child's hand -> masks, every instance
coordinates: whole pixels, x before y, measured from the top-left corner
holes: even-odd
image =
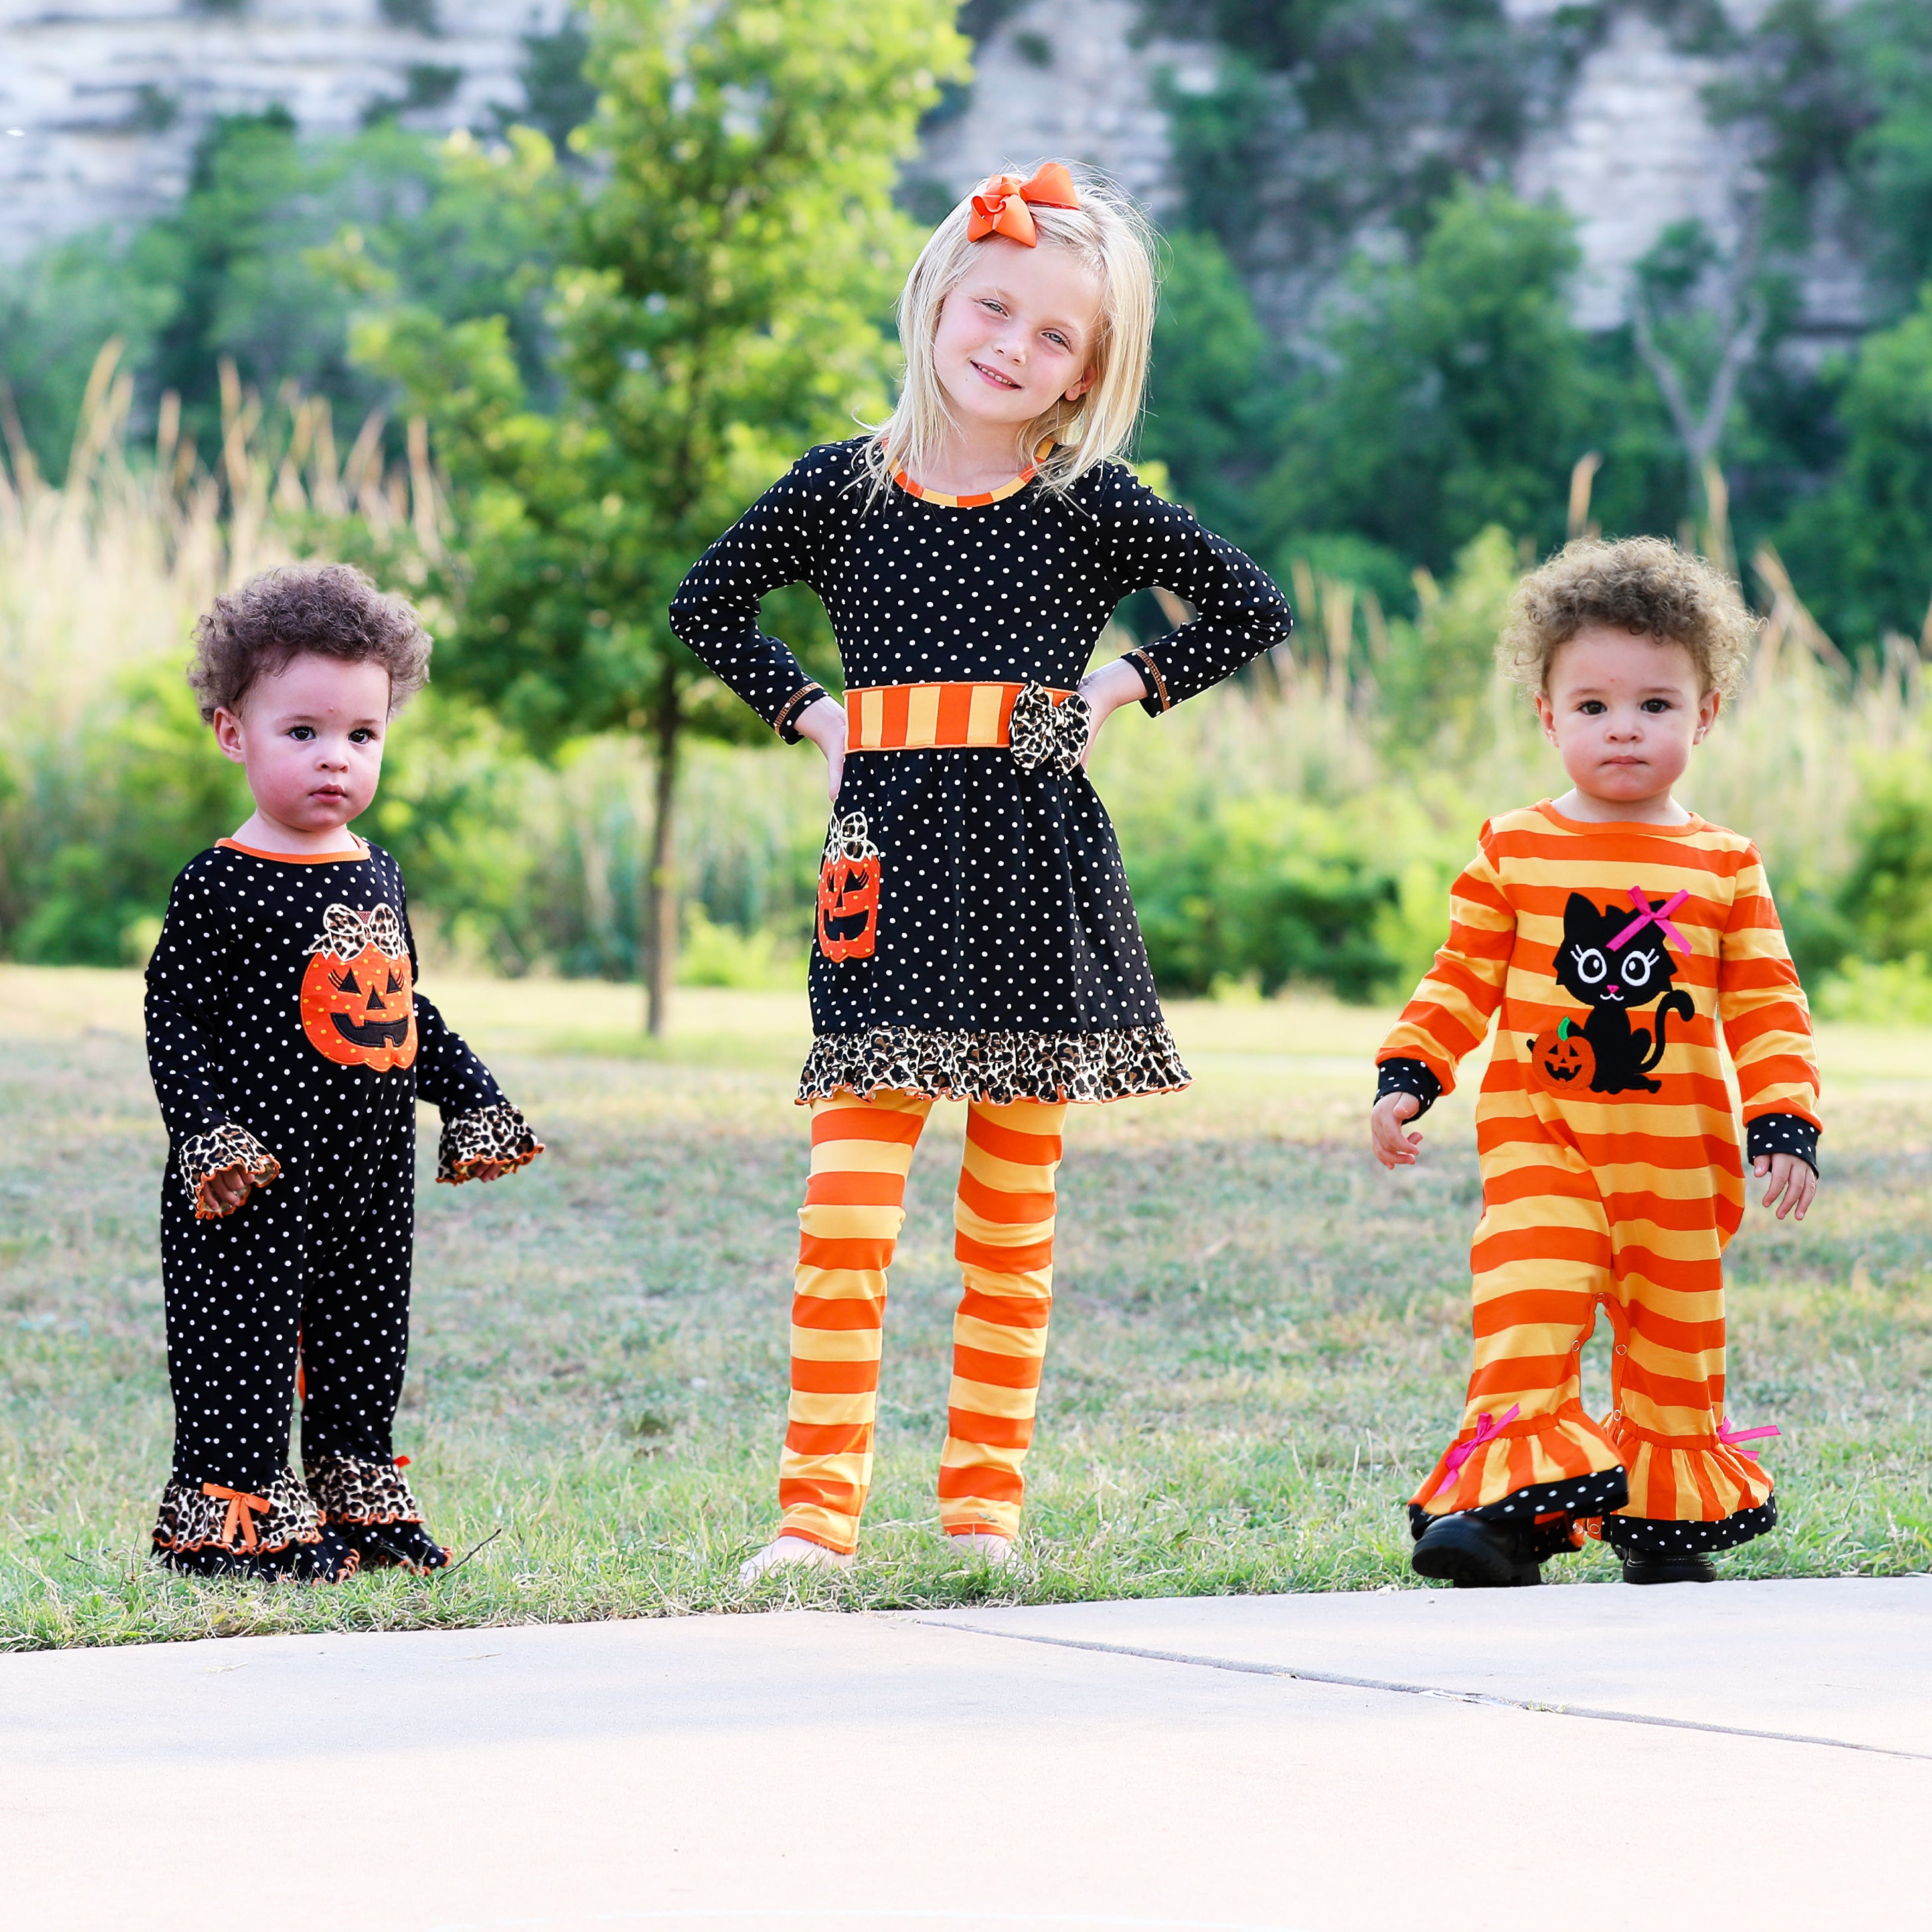
[[[1754,1163],[1754,1173],[1759,1178],[1769,1177],[1769,1184],[1761,1204],[1768,1208],[1777,1203],[1777,1218],[1782,1220],[1790,1214],[1802,1222],[1816,1195],[1819,1184],[1818,1176],[1808,1162],[1791,1154],[1759,1155]]]
[[[478,1161],[467,1169],[467,1178],[485,1182],[492,1181],[514,1171],[515,1163],[493,1161]]]
[[[796,718],[794,726],[800,736],[819,746],[827,760],[826,783],[829,800],[836,804],[841,788],[847,748],[848,721],[844,705],[826,696],[814,700]]]
[[[1087,702],[1093,715],[1087,743],[1081,760],[1083,769],[1088,761],[1103,723],[1114,710],[1142,700],[1146,692],[1139,674],[1124,658],[1117,658],[1085,676],[1077,688],[1079,694]]]
[[[203,1179],[199,1190],[201,1203],[221,1216],[230,1214],[242,1206],[252,1190],[253,1184],[244,1170],[238,1167],[228,1168]]]
[[[1402,1124],[1420,1112],[1420,1102],[1414,1094],[1398,1092],[1381,1096],[1372,1109],[1371,1118],[1372,1149],[1377,1160],[1388,1169],[1415,1163],[1423,1137],[1420,1132],[1405,1133]]]

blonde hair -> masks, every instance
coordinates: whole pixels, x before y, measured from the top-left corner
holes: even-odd
[[[1592,623],[1676,644],[1690,654],[1703,690],[1733,698],[1742,680],[1760,621],[1749,611],[1734,580],[1704,560],[1658,537],[1636,537],[1613,542],[1589,538],[1576,539],[1520,582],[1511,599],[1496,655],[1499,670],[1533,694],[1546,693],[1550,666],[1557,650]]]
[[[1091,385],[1076,404],[1061,398],[1020,433],[1022,447],[1032,452],[1052,438],[1051,452],[1034,460],[1042,483],[1060,490],[1126,447],[1139,417],[1148,365],[1156,298],[1154,231],[1137,205],[1105,178],[1088,170],[1074,171],[1081,206],[1077,210],[1029,203],[1040,246],[1069,249],[1096,275],[1102,290],[1100,326],[1087,355]],[[867,450],[872,488],[883,490],[898,470],[918,477],[929,468],[956,422],[935,370],[932,347],[944,302],[965,278],[980,244],[967,239],[970,196],[952,208],[922,248],[902,290],[896,314],[906,365],[898,401]],[[1036,167],[1004,170],[1030,178]]]

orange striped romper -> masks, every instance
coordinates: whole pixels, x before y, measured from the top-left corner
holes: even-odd
[[[1749,1155],[1792,1152],[1816,1166],[1818,1082],[1808,1010],[1756,848],[1742,836],[1694,818],[1682,826],[1576,822],[1544,802],[1486,823],[1477,856],[1453,887],[1451,934],[1378,1055],[1382,1091],[1410,1091],[1429,1105],[1502,1010],[1499,1036],[1476,1109],[1484,1209],[1473,1241],[1474,1360],[1461,1430],[1410,1503],[1413,1532],[1452,1511],[1522,1526],[1538,1558],[1575,1546],[1587,1524],[1622,1551],[1683,1554],[1727,1548],[1763,1533],[1776,1522],[1770,1477],[1736,1446],[1724,1413],[1725,1332],[1720,1256],[1742,1217],[1744,1164],[1717,1036],[1721,1026],[1742,1094]],[[1600,1424],[1582,1410],[1578,1363],[1601,1306],[1612,1330],[1612,1408]]]

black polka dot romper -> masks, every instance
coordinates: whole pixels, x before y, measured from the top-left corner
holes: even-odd
[[[1102,464],[1059,493],[1038,482],[969,506],[870,485],[862,438],[810,452],[704,554],[671,605],[673,628],[718,676],[792,742],[795,717],[819,691],[783,643],[760,632],[759,599],[781,584],[808,582],[823,600],[836,632],[848,688],[986,680],[1074,688],[1118,603],[1132,592],[1158,585],[1194,605],[1194,620],[1131,655],[1154,715],[1210,687],[1289,635],[1289,609],[1266,572],[1115,463]],[[874,950],[869,958],[831,961],[816,946],[810,970],[815,1042],[800,1082],[800,1100],[884,1090],[992,1101],[1100,1101],[1184,1087],[1189,1078],[1160,1011],[1111,824],[1084,770],[1022,764],[1004,747],[852,753],[836,810],[861,814],[882,860]]]
[[[292,1569],[329,1528],[356,1546],[361,1527],[422,1524],[422,1514],[392,1456],[391,1430],[404,1372],[412,1258],[416,1098],[437,1102],[445,1116],[439,1179],[460,1182],[483,1159],[520,1163],[540,1150],[487,1070],[415,986],[416,960],[399,868],[380,848],[335,859],[302,860],[259,854],[225,841],[193,860],[178,878],[147,976],[146,1029],[151,1070],[171,1142],[162,1190],[161,1244],[176,1447],[153,1540],[177,1567],[219,1569],[245,1552],[251,1567]],[[205,1178],[238,1169],[260,1184],[233,1212],[218,1216],[200,1192]],[[306,1484],[288,1467],[298,1341],[304,1389],[301,1437]]]

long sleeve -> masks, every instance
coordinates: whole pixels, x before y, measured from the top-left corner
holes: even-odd
[[[1760,853],[1752,846],[1737,876],[1730,916],[1722,934],[1718,974],[1718,1015],[1737,1076],[1747,1130],[1748,1154],[1792,1152],[1816,1168],[1820,1080],[1807,1001],[1782,932]]]
[[[1443,1093],[1454,1090],[1456,1066],[1486,1038],[1492,1018],[1502,1000],[1516,932],[1516,915],[1491,856],[1491,827],[1485,824],[1477,855],[1451,888],[1451,932],[1376,1057],[1378,1067],[1402,1061],[1420,1065]],[[1426,1101],[1432,1097],[1416,1084],[1403,1084],[1395,1090],[1415,1091]]]
[[[544,1150],[520,1113],[506,1097],[488,1068],[432,1003],[418,992],[413,998],[418,1047],[415,1065],[416,1094],[439,1107],[442,1119],[436,1180],[458,1185],[470,1178],[476,1166],[493,1161],[519,1168]],[[418,971],[418,955],[405,909],[404,922],[414,983]]]
[[[229,931],[206,880],[192,866],[177,880],[146,975],[145,1031],[151,1076],[184,1188],[201,1218],[216,1218],[220,1211],[203,1199],[202,1184],[218,1174],[238,1169],[262,1186],[280,1172],[274,1154],[234,1118],[214,1049],[213,1018],[231,974]]]
[[[824,688],[806,674],[788,646],[760,629],[760,600],[773,589],[808,579],[813,567],[814,536],[826,500],[837,487],[823,451],[813,451],[800,460],[707,550],[687,575],[669,608],[672,629],[715,675],[790,742],[797,740],[791,722]]]
[[[1120,596],[1144,589],[1163,588],[1194,607],[1194,620],[1127,654],[1145,686],[1143,709],[1155,716],[1216,685],[1246,664],[1289,638],[1294,623],[1287,600],[1267,573],[1236,547],[1204,529],[1189,510],[1160,498],[1122,466],[1108,464],[1099,473],[1102,481],[1088,503],[1097,518]]]

